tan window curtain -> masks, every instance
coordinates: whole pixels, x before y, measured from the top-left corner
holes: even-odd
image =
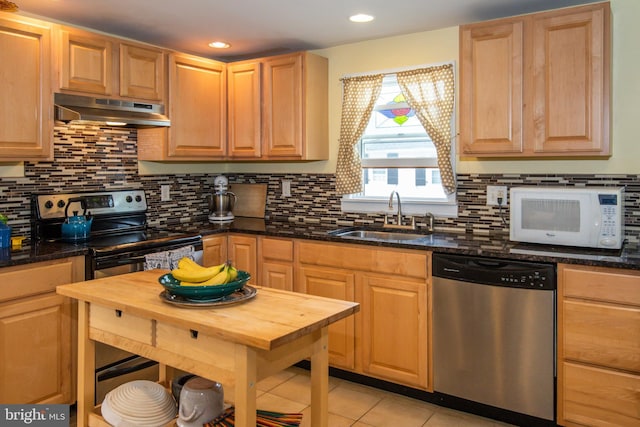
[[[451,146],[452,142],[451,123],[454,105],[454,76],[452,63],[445,65],[426,68],[397,73],[397,81],[410,107],[414,109],[417,117],[433,141],[437,151],[438,161],[443,187],[448,194],[454,193],[456,189],[455,175],[451,163]]]
[[[357,145],[370,119],[373,109],[381,91],[383,74],[343,78],[343,95],[341,124],[339,140],[339,148],[336,173],[336,190],[338,194],[351,194],[363,191],[361,163],[360,156],[357,149]]]

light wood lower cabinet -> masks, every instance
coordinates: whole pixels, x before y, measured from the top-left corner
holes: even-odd
[[[203,266],[208,267],[221,264],[227,260],[227,234],[221,235],[210,236],[203,238]]]
[[[636,426],[640,424],[640,271],[558,264],[558,424],[568,426]]]
[[[204,265],[214,265],[230,258],[238,269],[249,271],[252,275],[252,283],[261,286],[356,302],[360,303],[360,312],[329,326],[329,357],[331,366],[429,391],[432,391],[431,356],[431,301],[430,252],[346,244],[338,244],[262,236],[231,234],[223,236],[210,236],[204,239]]]
[[[429,271],[430,255],[424,251],[410,251],[345,244],[337,244],[297,241],[297,279],[293,289],[298,291],[335,298],[349,298],[351,282],[353,284],[355,301],[360,303],[360,312],[354,316],[355,323],[353,332],[346,324],[329,336],[329,351],[336,366],[351,369],[358,373],[426,390],[432,390],[432,378],[430,372],[430,344],[431,328],[430,291],[431,281]],[[353,369],[346,353],[352,344],[354,349]]]
[[[7,404],[64,403],[69,404],[75,402],[76,366],[75,360],[76,332],[75,308],[70,299],[55,294],[55,286],[84,280],[84,257],[75,257],[0,269],[0,358],[0,402]]]
[[[355,274],[346,270],[323,267],[315,267],[299,266],[295,290],[302,293],[350,301],[355,301]],[[329,361],[332,366],[352,370],[356,370],[355,359],[355,320],[353,315],[329,325]]]
[[[294,256],[293,241],[290,239],[281,239],[266,237],[262,237],[258,239],[258,283],[262,286],[289,291],[293,291],[294,273]]]
[[[256,282],[257,276],[257,240],[255,236],[233,235],[229,235],[227,244],[228,252],[228,259],[232,261],[234,266],[239,270],[243,270],[249,272],[252,276],[251,283],[260,284]]]
[[[207,267],[217,265],[230,260],[237,269],[249,272],[252,276],[252,283],[256,283],[257,275],[257,238],[254,236],[238,235],[223,235],[208,236],[203,239],[203,260],[202,264]]]
[[[428,357],[428,307],[427,288],[423,279],[402,279],[397,277],[369,274],[360,275],[358,300],[361,304],[362,368],[365,374],[384,378],[388,378],[422,388],[427,388],[429,371],[427,365]]]

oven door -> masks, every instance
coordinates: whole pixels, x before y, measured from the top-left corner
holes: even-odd
[[[178,249],[186,245],[178,245],[176,246],[169,246],[152,250],[146,250],[142,249],[114,254],[102,255],[93,257],[92,262],[90,262],[91,270],[87,272],[87,279],[96,279],[135,272],[144,270],[146,255],[159,252]],[[196,249],[193,253],[194,260],[202,265],[203,257],[202,243],[199,244],[193,245]]]
[[[96,365],[97,367],[95,375],[95,405],[101,403],[108,392],[125,383],[136,380],[147,380],[157,382],[159,378],[159,370],[158,363],[107,345],[102,343],[96,343]]]

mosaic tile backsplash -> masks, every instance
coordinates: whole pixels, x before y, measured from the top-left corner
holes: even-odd
[[[188,222],[192,217],[207,218],[207,195],[212,191],[214,174],[180,174],[164,176],[139,176],[137,169],[136,130],[132,129],[112,128],[90,123],[67,125],[58,122],[54,132],[54,162],[25,162],[25,176],[20,178],[0,178],[0,212],[7,215],[16,235],[30,235],[30,194],[41,192],[56,192],[91,191],[120,188],[145,189],[149,206],[148,219],[150,224],[156,226],[178,222]],[[459,174],[458,178],[458,218],[436,218],[435,229],[474,233],[509,232],[498,214],[498,207],[486,206],[486,185],[497,185],[614,186],[625,186],[626,231],[632,241],[640,232],[640,175],[589,175]],[[343,214],[340,209],[340,198],[335,192],[335,175],[328,174],[227,174],[230,183],[263,183],[268,185],[266,216],[284,218],[296,222],[310,222],[341,225],[382,224],[383,215]],[[291,180],[291,197],[280,198],[280,186],[283,179]],[[160,202],[160,185],[171,185],[171,202]],[[508,219],[508,207],[503,213]]]

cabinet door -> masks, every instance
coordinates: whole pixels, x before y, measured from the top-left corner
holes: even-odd
[[[247,236],[232,235],[228,237],[228,258],[238,270],[243,270],[249,272],[252,276],[251,283],[260,284],[256,283],[257,267],[257,242],[255,237]]]
[[[622,372],[617,372],[586,365],[559,362],[563,368],[559,371],[560,379],[566,385],[559,395],[560,404],[563,411],[559,413],[558,423],[562,425],[635,427],[640,425],[639,403],[638,392],[640,388],[640,376]]]
[[[120,95],[125,97],[155,101],[163,101],[165,94],[165,56],[162,50],[122,43],[120,43]]]
[[[539,153],[555,153],[591,155],[609,155],[609,36],[609,9],[607,3],[579,13],[568,11],[544,14],[534,20],[533,61],[534,86],[532,99],[534,152]]]
[[[224,64],[219,62],[191,56],[178,54],[172,54],[169,59],[170,91],[170,116],[171,122],[168,152],[168,157],[188,157],[204,159],[219,158],[225,156],[226,146],[226,77]]]
[[[289,291],[293,291],[293,265],[282,264],[266,261],[262,261],[260,269],[260,280],[259,284],[262,286],[278,289]]]
[[[83,92],[100,95],[111,95],[113,91],[114,74],[113,43],[109,39],[88,33],[66,30],[62,30],[60,44],[60,89]]]
[[[220,236],[208,237],[203,239],[203,265],[207,267],[221,264],[227,260],[227,236]]]
[[[427,285],[425,281],[402,280],[395,276],[388,276],[365,274],[361,278],[361,317],[363,369],[364,373],[424,389],[428,388],[428,353],[429,332],[427,327],[428,311]]]
[[[269,287],[289,291],[293,291],[293,278],[294,274],[293,263],[293,241],[288,239],[278,239],[263,237],[258,240],[258,255],[260,260],[258,281],[261,286]]]
[[[21,299],[6,303],[0,304],[0,347],[2,351],[2,362],[0,366],[0,401],[7,404],[44,403],[71,403],[72,374],[71,369],[71,304],[68,298],[49,293],[43,296]]]
[[[580,301],[565,300],[562,307],[563,313],[562,344],[563,358],[571,360],[633,372],[640,374],[640,308],[636,307],[615,306],[611,305]]]
[[[263,156],[268,158],[279,157],[302,157],[303,135],[303,57],[301,53],[264,59],[263,88]]]
[[[461,153],[470,155],[520,153],[523,149],[523,67],[524,53],[522,20],[487,26],[477,26],[461,27],[460,34],[461,77],[460,128]]]
[[[640,360],[640,275],[639,271],[587,266],[558,264],[558,410],[558,425],[619,426],[637,426],[640,422],[640,394]]]
[[[244,62],[242,63],[228,65],[227,70],[228,92],[228,138],[229,156],[233,158],[256,158],[261,157],[261,64],[257,62]]]
[[[18,17],[9,19],[0,19],[0,112],[0,159],[7,161],[40,160],[51,159],[53,155],[52,137],[53,133],[51,75],[52,77],[51,54],[51,30],[47,24]]]
[[[354,301],[355,283],[355,274],[344,270],[316,267],[310,267],[302,265],[298,268],[297,280],[295,284],[295,290],[302,293],[350,301]],[[332,366],[353,370],[355,366],[355,321],[353,315],[329,325],[329,361]]]

